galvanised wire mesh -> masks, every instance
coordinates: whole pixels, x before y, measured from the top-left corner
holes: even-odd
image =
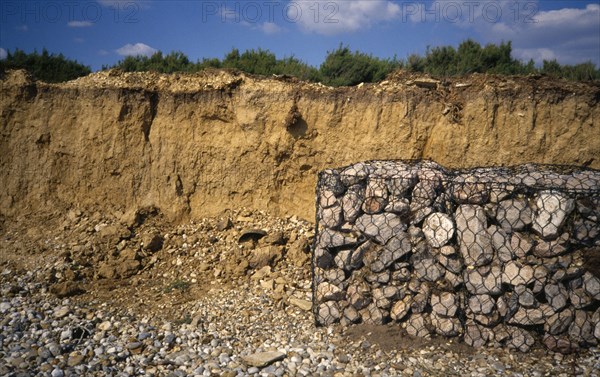
[[[450,170],[430,161],[372,161],[320,172],[317,188],[317,229],[312,255],[313,283],[313,311],[318,325],[366,323],[373,324],[400,323],[410,335],[426,338],[436,334],[451,337],[460,337],[468,344],[477,347],[487,345],[504,346],[526,352],[539,340],[552,350],[566,353],[581,347],[599,344],[600,335],[600,171],[567,166],[529,165],[506,168],[480,168],[465,170]]]

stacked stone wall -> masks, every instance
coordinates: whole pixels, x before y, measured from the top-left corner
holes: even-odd
[[[508,168],[485,168],[451,171],[433,162],[373,161],[320,172],[317,188],[317,228],[312,258],[313,274],[313,308],[316,321],[319,325],[367,323],[373,324],[398,323],[412,336],[429,337],[435,334],[450,337],[460,337],[471,346],[496,345],[527,351],[538,341],[553,351],[570,352],[580,347],[597,345],[600,337],[600,171],[571,167],[530,165]]]

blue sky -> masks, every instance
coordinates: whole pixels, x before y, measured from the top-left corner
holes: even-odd
[[[97,70],[104,64],[110,65],[128,55],[142,54],[147,55],[159,50],[164,52],[181,51],[194,61],[206,57],[222,57],[234,47],[241,50],[262,48],[272,50],[278,57],[293,56],[318,67],[328,52],[341,44],[381,57],[396,56],[403,59],[413,53],[424,54],[427,46],[456,45],[469,37],[483,44],[510,40],[513,44],[513,56],[525,60],[534,59],[538,64],[544,59],[556,59],[563,64],[574,64],[590,60],[600,67],[600,1],[506,0],[413,1],[385,0],[211,0],[169,1],[99,0],[78,1],[72,0],[42,1],[3,0],[0,4],[0,58],[17,48],[30,52],[44,48],[77,60]]]

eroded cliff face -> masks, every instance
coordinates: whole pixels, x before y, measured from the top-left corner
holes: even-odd
[[[102,210],[119,215],[153,204],[171,219],[217,215],[227,208],[265,209],[277,215],[295,215],[311,220],[314,216],[314,188],[319,170],[371,159],[404,159],[427,158],[451,168],[529,163],[576,164],[600,169],[600,85],[556,82],[546,78],[503,78],[477,75],[441,83],[400,73],[382,84],[337,89],[280,78],[260,79],[241,74],[219,71],[190,75],[128,74],[112,71],[98,73],[66,84],[54,85],[31,81],[23,72],[9,72],[1,80],[0,125],[0,214],[8,217],[78,207]]]

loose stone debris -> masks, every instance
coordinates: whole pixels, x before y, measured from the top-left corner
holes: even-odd
[[[2,224],[0,236],[0,352],[0,375],[86,376],[316,376],[395,376],[399,375],[444,376],[452,375],[485,376],[496,374],[543,376],[598,375],[600,350],[592,348],[565,356],[537,348],[529,354],[517,354],[493,346],[476,349],[433,335],[426,341],[410,336],[419,326],[407,327],[369,325],[316,327],[310,308],[312,301],[308,244],[313,240],[313,225],[294,218],[278,219],[262,213],[242,210],[225,213],[222,217],[197,221],[176,226],[164,224],[158,211],[141,223],[125,221],[124,226],[131,232],[97,232],[97,224],[120,227],[122,219],[76,210],[46,221],[47,228],[34,227],[28,218]],[[428,295],[435,312],[430,321],[446,336],[458,330],[458,325],[451,318],[460,304],[460,295],[430,292],[414,286],[421,294],[402,296],[402,290],[381,289],[374,298],[386,307],[397,300],[390,310],[400,316],[402,310],[414,310]],[[135,273],[127,278],[106,278],[98,275],[99,263],[122,259],[121,253],[134,255],[140,265]],[[245,263],[253,251],[281,239],[277,234],[283,235],[282,258],[255,270]],[[547,332],[560,334],[574,322],[575,315],[564,309]],[[239,236],[248,228],[263,229],[267,234],[256,242],[239,242]],[[559,336],[545,338],[544,342],[565,351],[577,346]],[[261,353],[278,355],[263,366],[254,366],[252,356]],[[358,311],[345,310],[339,314],[348,322],[360,318]],[[160,248],[147,248],[156,237],[163,239]],[[507,332],[505,338],[518,340],[523,334]],[[70,292],[53,288],[67,285],[79,288]],[[584,329],[589,326],[588,317],[577,319]],[[457,252],[445,249],[446,256],[452,257]],[[357,287],[357,303],[364,287]],[[362,305],[369,306],[371,298],[365,298]]]

